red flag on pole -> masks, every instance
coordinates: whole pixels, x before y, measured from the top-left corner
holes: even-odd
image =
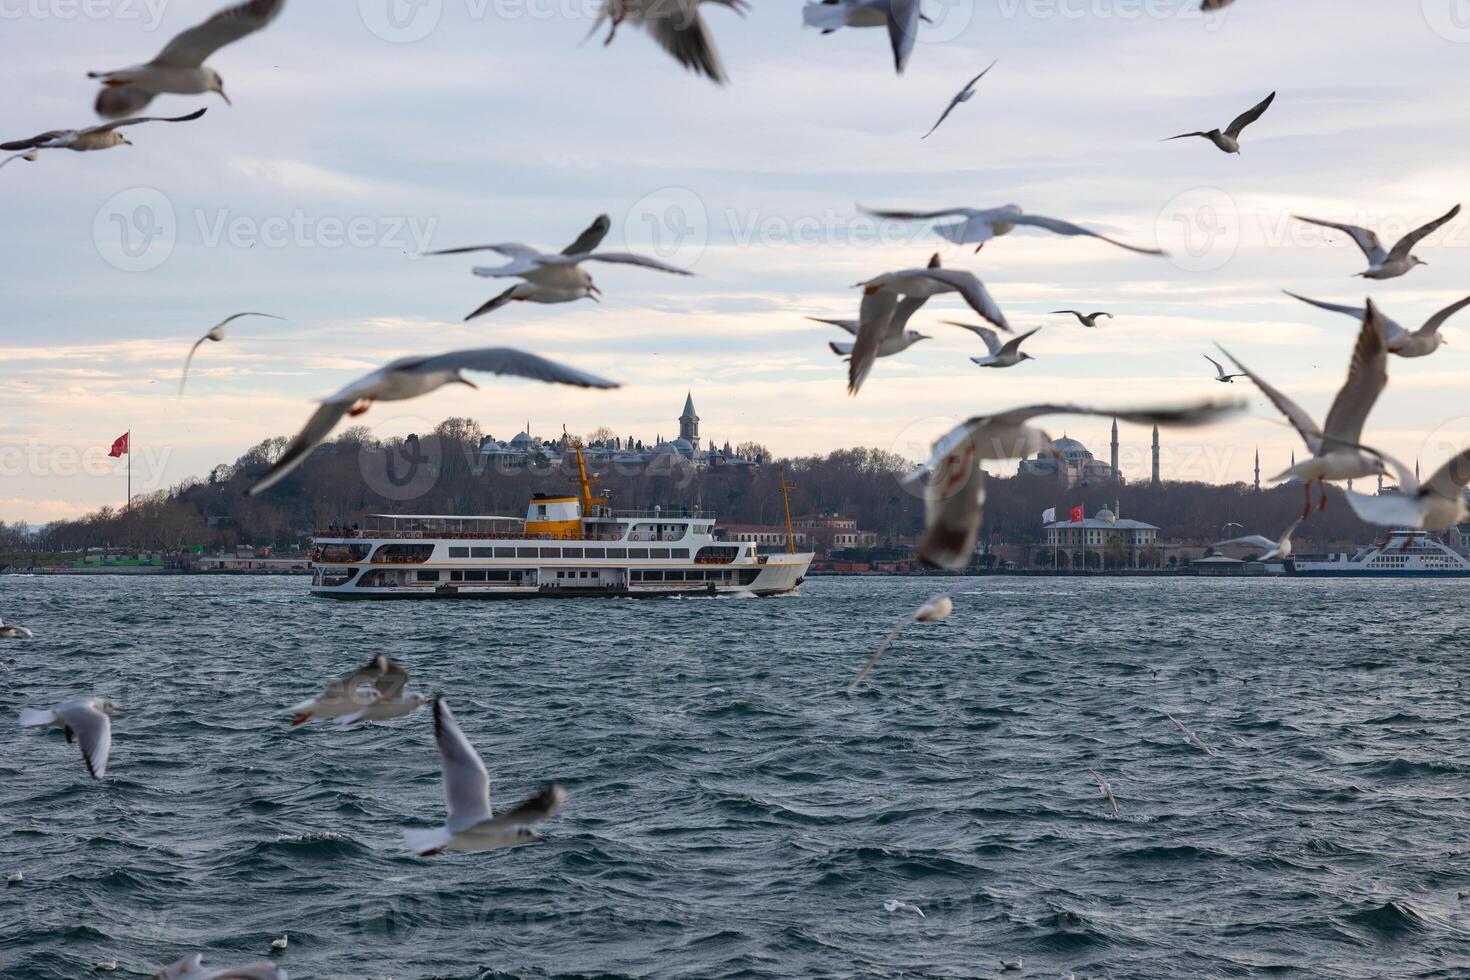
[[[114,458],[119,457],[129,453],[129,438],[130,432],[126,432],[116,439],[112,445],[109,456]]]
[[[1084,520],[1084,511],[1082,506],[1073,506],[1070,511],[1069,520],[1072,522],[1080,522]]]

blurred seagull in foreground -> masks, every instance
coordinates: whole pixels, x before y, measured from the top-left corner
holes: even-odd
[[[256,316],[280,320],[284,318],[270,314],[247,312],[242,312],[230,316],[218,323],[191,346],[182,371],[178,397],[182,397],[192,360],[199,347],[206,341],[215,342],[221,342],[226,336],[224,327],[233,321],[243,317]]]
[[[1409,253],[1418,243],[1458,215],[1462,207],[1458,204],[1444,215],[1404,236],[1389,250],[1385,250],[1378,235],[1372,230],[1349,224],[1342,224],[1296,215],[1292,216],[1298,220],[1344,232],[1349,235],[1368,259],[1369,269],[1353,275],[1371,279],[1384,280],[1403,276],[1415,266],[1429,264]]]
[[[1220,363],[1216,361],[1208,355],[1203,355],[1208,362],[1214,367],[1216,374],[1215,381],[1222,383],[1233,383],[1235,378],[1244,377],[1249,377],[1245,373],[1227,374]]]
[[[978,74],[966,84],[964,88],[953,97],[941,115],[931,128],[921,139],[927,139],[947,118],[957,105],[970,100],[975,93],[975,85],[996,65],[994,60],[987,68]]]
[[[326,399],[273,465],[246,493],[257,495],[289,474],[328,436],[343,417],[362,415],[377,401],[409,400],[449,384],[462,384],[474,389],[479,387],[462,376],[464,371],[484,372],[589,388],[617,388],[618,384],[538,356],[510,348],[485,348],[450,352],[434,356],[402,357],[352,383]]]
[[[953,223],[935,225],[933,229],[941,238],[956,244],[977,244],[977,253],[990,239],[1008,234],[1018,226],[1037,227],[1060,235],[1092,237],[1140,254],[1165,255],[1161,249],[1134,246],[1068,222],[1042,216],[1025,214],[1019,205],[1010,204],[988,209],[954,208],[923,212],[859,208],[872,216],[892,220],[928,220],[955,217],[964,219]]]
[[[1346,379],[1333,401],[1324,425],[1320,427],[1302,408],[1263,380],[1222,347],[1222,352],[1251,379],[1300,434],[1313,456],[1281,472],[1274,480],[1302,479],[1304,488],[1304,519],[1312,512],[1311,482],[1317,482],[1320,493],[1319,510],[1327,506],[1326,481],[1371,477],[1384,472],[1384,464],[1379,456],[1361,445],[1361,433],[1367,417],[1387,384],[1387,354],[1384,324],[1370,298],[1367,304]]]
[[[1137,424],[1199,426],[1242,410],[1239,403],[1202,402],[1175,407],[1152,407],[1115,410],[1063,403],[1031,405],[986,416],[974,416],[936,440],[930,460],[906,478],[906,482],[925,477],[925,526],[916,543],[916,555],[933,565],[955,571],[969,563],[980,531],[985,485],[980,461],[1022,458],[1038,452],[1056,452],[1046,431],[1028,424],[1031,419],[1050,414],[1073,414],[1113,417]]]
[[[920,22],[928,19],[922,14],[920,0],[821,0],[821,2],[804,4],[803,21],[805,26],[819,28],[824,35],[845,27],[858,28],[886,27],[890,40],[896,72],[902,74],[911,55],[917,38]]]
[[[482,760],[463,734],[444,699],[438,696],[433,702],[433,717],[449,814],[447,825],[429,830],[406,830],[404,836],[408,847],[420,856],[431,856],[445,850],[480,851],[545,841],[531,826],[549,819],[558,811],[564,799],[564,790],[557,784],[548,785],[526,800],[496,816],[492,816],[489,777]]]
[[[1215,751],[1200,740],[1196,734],[1171,714],[1164,712],[1166,716],[1183,737],[1187,743],[1213,757],[1217,755]]]
[[[203,954],[194,952],[152,976],[152,980],[287,980],[287,971],[267,962],[259,962],[241,967],[206,969],[203,965]]]
[[[120,145],[134,145],[121,131],[123,128],[149,122],[183,122],[195,120],[203,116],[207,110],[202,108],[192,113],[177,117],[133,117],[82,129],[49,131],[27,139],[0,143],[0,151],[23,151],[0,161],[0,168],[16,159],[36,160],[40,149],[64,149],[80,152],[103,150]]]
[[[1292,537],[1304,519],[1298,518],[1288,526],[1277,541],[1261,535],[1249,535],[1237,537],[1214,543],[1212,547],[1218,549],[1226,546],[1239,545],[1248,545],[1263,549],[1264,553],[1255,560],[1261,562],[1289,558],[1292,553]]]
[[[221,76],[212,68],[204,67],[203,62],[220,48],[261,29],[271,22],[284,6],[285,0],[251,0],[220,10],[206,21],[175,36],[151,62],[119,70],[88,73],[88,77],[102,81],[104,86],[97,96],[95,107],[97,113],[106,118],[113,118],[145,108],[157,94],[193,95],[215,92],[229,104]]]
[[[948,619],[953,613],[952,595],[971,584],[967,582],[957,588],[932,596],[916,609],[898,622],[884,637],[876,651],[847,688],[848,695],[854,693],[861,682],[901,631],[911,623],[936,622]]]
[[[1388,353],[1407,358],[1422,357],[1434,353],[1441,345],[1449,343],[1438,331],[1453,316],[1470,304],[1469,296],[1437,312],[1416,331],[1410,331],[1380,312],[1379,316],[1385,327]],[[1360,321],[1366,313],[1365,308],[1334,304],[1308,298],[1285,290],[1286,295],[1319,308],[1348,315]]]
[[[1393,457],[1380,453],[1397,474],[1399,492],[1373,496],[1345,490],[1346,500],[1359,518],[1367,522],[1390,528],[1410,528],[1424,530],[1446,530],[1470,520],[1470,507],[1466,503],[1465,492],[1470,483],[1470,450],[1465,450],[1451,458],[1421,484],[1414,472]]]
[[[1004,368],[1016,366],[1025,360],[1034,359],[1032,355],[1020,351],[1019,347],[1022,342],[1042,328],[1038,327],[1014,337],[1003,343],[996,332],[983,326],[966,324],[955,321],[941,321],[947,325],[955,326],[973,333],[981,339],[988,351],[988,355],[982,357],[972,356],[970,360],[981,367],[996,368]]]
[[[631,20],[647,29],[658,43],[683,66],[720,84],[728,82],[713,41],[699,11],[700,0],[605,0],[589,35],[594,34],[605,20],[611,20],[611,25],[603,46],[611,45],[618,27],[625,20]],[[742,15],[750,8],[744,0],[707,0],[730,8]]]
[[[922,918],[926,917],[921,908],[916,905],[895,899],[889,899],[884,901],[884,910],[891,913],[900,912],[908,914],[915,914]]]
[[[1089,314],[1085,314],[1076,310],[1059,310],[1050,312],[1054,315],[1059,314],[1070,314],[1076,317],[1080,324],[1087,328],[1098,328],[1097,320],[1101,317],[1114,318],[1111,313],[1100,311]]]
[[[98,781],[105,776],[110,751],[111,735],[110,715],[123,711],[121,706],[105,699],[95,698],[82,698],[63,702],[50,709],[23,709],[20,715],[20,726],[32,728],[62,727],[67,743],[78,742],[89,774]]]
[[[1228,154],[1239,154],[1240,148],[1239,137],[1245,128],[1260,118],[1273,102],[1276,95],[1274,91],[1262,101],[1234,119],[1223,132],[1218,129],[1186,133],[1163,140],[1167,141],[1190,137],[1202,137],[1210,141],[1219,149]]]
[[[382,701],[400,699],[409,679],[409,673],[385,654],[378,653],[364,666],[348,676],[329,683],[320,695],[291,707],[292,727],[298,727],[313,719],[339,719],[356,717],[369,707],[376,705]]]
[[[34,634],[29,628],[12,624],[7,624],[0,618],[0,639],[7,639],[34,638]]]
[[[1106,797],[1111,807],[1113,815],[1115,819],[1120,817],[1119,810],[1110,783],[1094,770],[1090,768],[1087,771],[1099,785]]]

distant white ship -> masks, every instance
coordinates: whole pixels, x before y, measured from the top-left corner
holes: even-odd
[[[1296,575],[1325,577],[1329,576],[1470,577],[1470,561],[1424,531],[1414,530],[1395,530],[1382,542],[1360,548],[1351,556],[1341,553],[1324,556],[1300,556],[1292,562],[1291,573]]]

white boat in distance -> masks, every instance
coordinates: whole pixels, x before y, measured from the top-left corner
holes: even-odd
[[[1384,541],[1360,548],[1352,556],[1342,553],[1320,556],[1301,556],[1294,559],[1290,570],[1293,575],[1320,577],[1470,577],[1470,561],[1424,531],[1402,529],[1392,531]]]
[[[595,496],[578,446],[579,494],[570,496],[534,495],[524,519],[495,516],[373,515],[371,529],[333,529],[314,536],[311,592],[335,598],[517,598],[591,596],[647,597],[747,593],[762,596],[791,592],[801,584],[813,558],[813,553],[758,554],[756,543],[717,541],[714,515],[661,510],[627,512],[610,510],[607,496]]]

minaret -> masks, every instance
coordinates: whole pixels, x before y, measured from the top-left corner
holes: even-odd
[[[692,400],[692,393],[687,393],[685,406],[679,420],[679,438],[684,439],[697,446],[699,439],[699,430],[698,426],[699,418],[696,413]]]
[[[1260,466],[1259,449],[1257,446],[1255,452],[1254,477],[1254,487],[1255,491],[1259,492],[1261,488],[1260,475]]]
[[[1153,429],[1152,446],[1152,485],[1157,486],[1161,483],[1160,472],[1160,444],[1158,427],[1156,424]]]
[[[1380,472],[1377,477],[1377,493],[1380,497],[1383,495],[1384,485],[1382,472]]]
[[[1110,464],[1114,481],[1121,481],[1121,475],[1119,471],[1120,460],[1119,443],[1119,433],[1116,419],[1112,421],[1111,436],[1111,441]]]

